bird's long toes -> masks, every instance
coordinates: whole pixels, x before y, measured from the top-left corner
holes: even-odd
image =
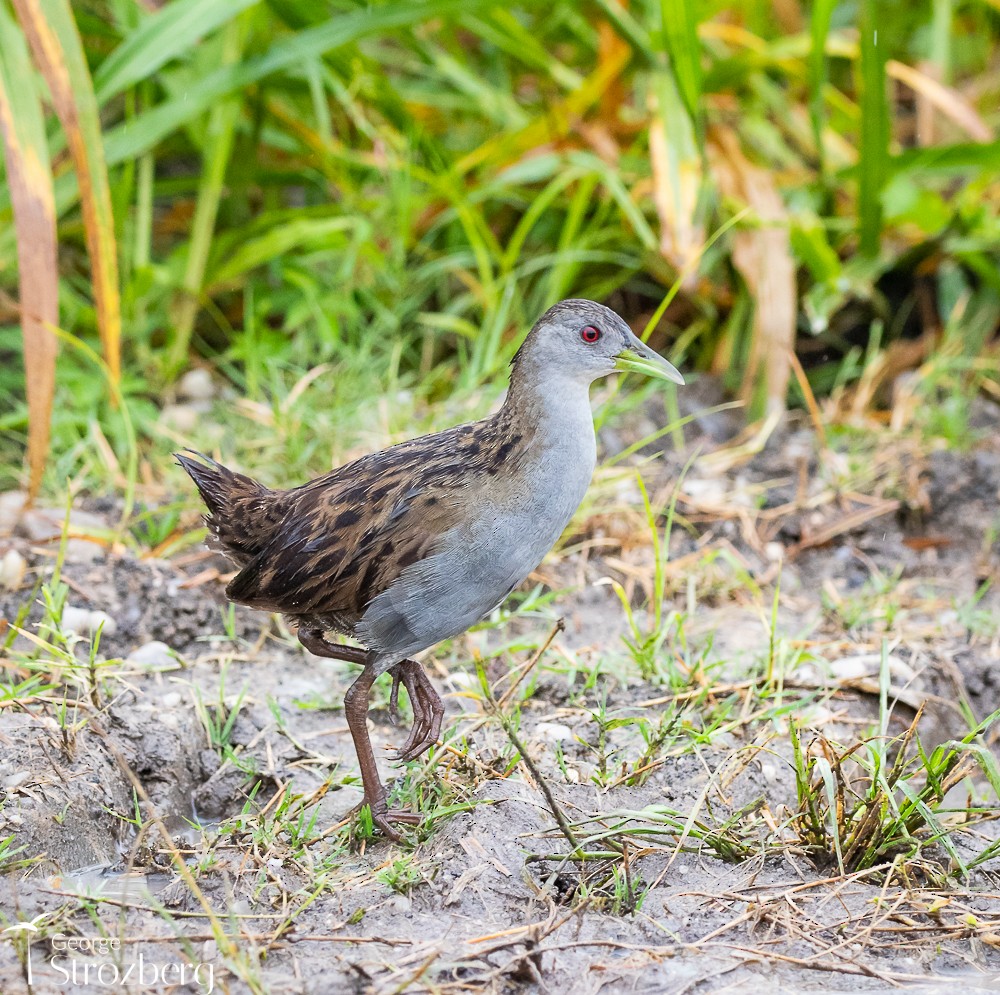
[[[429,723],[430,729],[428,737],[431,741],[435,742],[440,739],[444,713],[444,708],[439,698],[432,709],[430,722]]]
[[[398,758],[402,761],[411,761],[418,758],[437,742],[438,736],[434,733],[433,729],[427,729],[424,735],[417,741],[412,744],[407,743],[398,752]]]
[[[388,712],[390,721],[393,726],[397,726],[399,718],[398,699],[398,692],[401,680],[401,676],[398,668],[392,672],[392,683],[389,701]]]
[[[372,820],[374,828],[378,829],[385,837],[394,842],[399,843],[403,843],[403,836],[393,828],[391,823],[386,815],[373,815]]]
[[[410,825],[419,825],[423,820],[422,816],[407,809],[390,809],[385,815],[390,821],[402,823]]]
[[[414,757],[420,753],[414,754],[414,750],[418,744],[426,739],[426,733],[422,733],[415,724],[410,734],[404,743],[396,749],[394,754],[390,758],[393,762],[408,761],[415,758]]]
[[[404,842],[404,837],[393,827],[393,823],[401,823],[416,826],[422,822],[422,817],[416,813],[401,809],[390,809],[382,813],[372,813],[373,826],[389,839],[397,843]]]

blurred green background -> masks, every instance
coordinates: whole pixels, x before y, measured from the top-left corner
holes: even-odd
[[[914,369],[933,404],[998,388],[996,335],[1000,314],[1000,0],[683,2],[679,0],[495,3],[461,0],[365,4],[292,0],[0,1],[0,121],[6,162],[0,200],[0,490],[35,482],[46,492],[155,488],[177,444],[220,446],[251,466],[280,461],[284,477],[321,471],[350,447],[483,412],[495,399],[519,336],[548,305],[568,295],[602,299],[642,329],[674,288],[649,341],[688,371],[714,371],[754,418],[817,394],[838,412],[878,412],[899,373]]]

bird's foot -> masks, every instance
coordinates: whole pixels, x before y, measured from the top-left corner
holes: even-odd
[[[392,823],[400,823],[417,826],[421,823],[422,817],[418,814],[405,809],[388,809],[385,797],[372,802],[367,797],[364,798],[356,811],[367,805],[371,814],[373,827],[377,829],[385,836],[394,842],[403,842],[403,836],[395,830]]]
[[[416,759],[439,739],[444,711],[443,705],[422,667],[413,660],[404,660],[393,669],[393,687],[390,697],[390,715],[395,711],[399,683],[406,687],[411,703],[414,719],[409,735],[392,759],[398,761],[408,761]]]

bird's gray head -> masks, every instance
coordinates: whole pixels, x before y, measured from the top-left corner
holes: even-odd
[[[545,379],[557,376],[588,383],[616,371],[632,370],[683,384],[683,378],[674,367],[638,339],[621,317],[609,308],[590,300],[570,299],[556,304],[543,314],[529,333],[514,359],[515,376],[532,375]]]

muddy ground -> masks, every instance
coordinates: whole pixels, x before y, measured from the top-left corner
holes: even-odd
[[[811,854],[781,825],[797,804],[787,733],[788,715],[841,743],[862,737],[877,719],[879,658],[885,636],[893,665],[892,735],[903,731],[922,705],[919,733],[926,749],[957,736],[1000,704],[1000,598],[982,584],[999,576],[1000,418],[988,407],[980,419],[994,429],[963,453],[894,442],[852,456],[842,441],[831,449],[794,421],[758,456],[711,455],[731,426],[706,417],[688,437],[703,450],[682,484],[666,577],[667,608],[685,612],[684,639],[667,638],[660,656],[705,663],[679,684],[642,676],[623,642],[628,619],[607,578],[618,580],[644,626],[653,561],[635,481],[620,468],[599,473],[594,502],[563,554],[546,562],[532,581],[562,591],[555,599],[430,653],[426,663],[447,704],[445,747],[406,768],[383,763],[402,795],[441,812],[402,847],[354,834],[345,822],[361,795],[341,702],[354,668],[306,655],[275,621],[243,608],[226,617],[219,576],[227,566],[193,547],[166,563],[83,539],[71,539],[63,571],[71,622],[83,632],[97,610],[109,617],[93,682],[84,639],[74,651],[82,667],[0,699],[0,839],[23,849],[0,864],[0,993],[32,991],[431,992],[654,992],[938,990],[959,983],[968,991],[1000,989],[1000,860],[987,861],[962,878],[944,847],[926,847],[916,860],[841,876],[831,855]],[[0,557],[13,548],[28,566],[16,589],[0,593],[0,618],[34,633],[41,614],[34,586],[54,570],[58,516],[20,515],[10,495],[0,502]],[[478,653],[501,698],[508,669],[526,664],[561,614],[567,626],[505,705],[534,770],[520,760],[503,725],[487,709],[469,661]],[[621,860],[571,861],[542,786],[591,851],[599,826],[644,826]],[[733,713],[706,731],[684,710],[656,750],[648,752],[636,717],[654,721],[689,699],[693,688],[710,709],[731,699]],[[778,582],[777,634],[787,710],[771,696],[757,719],[746,686],[758,682],[772,645],[769,622]],[[666,495],[691,452],[644,452],[643,474],[653,497]],[[990,819],[953,834],[956,854],[968,864],[1000,831]],[[4,686],[29,679],[30,638],[17,635],[1,665]],[[401,740],[379,689],[371,717],[376,750]],[[114,509],[92,504],[76,513],[74,532],[114,522]],[[601,438],[610,453],[650,429],[640,423]],[[226,752],[209,741],[234,711]],[[102,933],[115,949],[93,949]]]

